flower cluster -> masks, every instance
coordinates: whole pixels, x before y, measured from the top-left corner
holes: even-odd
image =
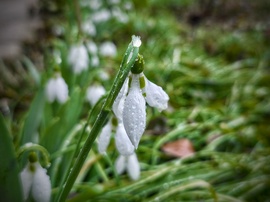
[[[114,113],[118,118],[123,120],[123,124],[127,134],[133,146],[137,148],[141,137],[144,132],[146,124],[146,103],[152,107],[156,107],[160,111],[167,109],[169,97],[165,91],[160,87],[148,80],[142,72],[144,67],[144,62],[142,56],[139,56],[135,64],[131,70],[131,74],[127,81],[124,84],[119,94],[115,100],[113,105],[113,109]]]
[[[131,70],[130,76],[125,81],[120,91],[113,104],[113,110],[118,122],[115,135],[115,141],[116,147],[120,155],[116,162],[116,170],[120,175],[126,168],[130,177],[134,180],[139,178],[140,170],[137,157],[136,158],[135,150],[138,146],[141,137],[144,132],[146,124],[146,102],[149,106],[158,108],[159,112],[167,108],[169,98],[165,91],[160,87],[148,80],[143,73],[144,65],[144,61],[141,55],[140,54]],[[104,127],[98,139],[98,148],[100,153],[105,153],[107,146],[108,146],[113,125],[111,119]],[[141,41],[139,37],[133,37],[133,46],[138,47],[141,45]]]

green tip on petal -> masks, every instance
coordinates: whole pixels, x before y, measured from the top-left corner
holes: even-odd
[[[144,76],[143,76],[139,78],[140,85],[140,89],[146,88],[145,87],[145,81]]]
[[[133,67],[131,68],[131,72],[134,74],[138,74],[142,73],[144,69],[144,65],[145,63],[142,55],[138,54],[138,56]]]

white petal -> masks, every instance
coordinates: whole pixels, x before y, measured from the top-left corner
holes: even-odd
[[[139,75],[132,75],[132,80],[130,90],[124,104],[123,115],[123,120],[124,126],[128,136],[135,148],[137,148],[141,137],[145,129],[146,121],[146,111],[145,100],[141,92],[139,85]]]
[[[98,141],[98,150],[100,154],[105,154],[106,152],[106,150],[109,144],[111,135],[112,127],[110,119],[108,122],[103,128],[100,135],[99,134]]]
[[[126,167],[126,162],[127,164],[126,160],[127,160],[125,156],[119,155],[115,162],[115,168],[117,173],[120,174],[121,174],[125,171]]]
[[[89,101],[92,106],[94,106],[97,102],[106,92],[103,86],[99,85],[95,85],[88,87],[88,88],[86,92],[86,97],[88,101]]]
[[[158,108],[159,111],[161,111],[167,108],[168,107],[168,103],[169,97],[165,91],[159,86],[151,82],[145,77],[146,81],[146,101],[151,107],[155,107]]]
[[[33,180],[33,174],[29,169],[29,165],[30,165],[28,162],[26,166],[20,174],[21,181],[22,183],[23,195],[23,199],[26,200],[28,198],[31,187]]]
[[[64,103],[67,101],[68,97],[68,87],[64,79],[60,76],[59,75],[56,79],[54,89],[55,87],[56,94],[56,98],[58,102],[63,104]]]
[[[134,147],[130,141],[130,140],[127,135],[124,127],[122,122],[119,122],[116,130],[115,141],[118,152],[122,155],[125,156],[132,155],[130,154],[134,153]]]
[[[128,157],[127,167],[127,171],[129,176],[132,180],[138,180],[140,176],[140,166],[137,158],[136,153],[133,154]]]
[[[47,82],[45,91],[46,97],[49,102],[53,102],[54,101],[56,96],[55,87],[55,80],[56,79],[52,78],[51,79],[50,78],[48,82]]]
[[[35,164],[34,162],[36,169],[34,174],[32,190],[32,195],[35,200],[35,201],[42,202],[48,202],[50,201],[51,191],[51,185],[49,176],[45,173],[47,172],[46,169],[42,168],[38,162],[36,162]]]
[[[127,78],[124,83],[120,91],[113,104],[113,111],[116,117],[120,120],[122,120],[124,104],[126,97],[126,96],[128,89],[128,78]]]

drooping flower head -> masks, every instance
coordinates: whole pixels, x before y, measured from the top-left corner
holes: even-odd
[[[92,85],[94,86],[89,86],[86,91],[86,98],[93,107],[97,102],[106,92],[103,86],[99,85]]]
[[[114,43],[109,41],[105,41],[107,42],[103,42],[101,45],[100,44],[99,51],[102,56],[109,57],[115,57],[117,54],[117,49]]]
[[[57,73],[53,78],[49,79],[46,85],[45,93],[46,93],[47,100],[50,102],[57,101],[62,104],[66,102],[68,98],[68,87],[65,81],[62,77],[61,74]]]
[[[121,155],[116,159],[115,166],[116,170],[118,174],[121,174],[126,170],[129,176],[132,180],[138,180],[140,176],[140,167],[139,162],[137,158],[136,153],[134,153],[128,156],[125,156]]]
[[[89,60],[87,50],[85,46],[83,45],[76,45],[72,46],[69,52],[68,59],[69,64],[70,64],[72,69],[75,74],[80,74],[82,71],[87,69],[88,68]]]
[[[46,169],[42,168],[37,159],[37,157],[35,153],[31,153],[29,156],[29,161],[25,167],[20,174],[21,182],[22,182],[23,194],[23,198],[25,202],[29,197],[31,195],[35,201],[42,202],[48,202],[50,201],[51,191],[51,183],[49,177],[46,173]]]

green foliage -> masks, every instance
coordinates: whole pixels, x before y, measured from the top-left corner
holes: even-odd
[[[0,190],[1,200],[4,201],[22,201],[22,197],[21,184],[19,177],[18,171],[19,171],[15,153],[14,147],[12,143],[12,138],[9,132],[2,114],[0,114],[0,140],[1,138],[0,145],[0,157],[1,161],[0,166]]]

